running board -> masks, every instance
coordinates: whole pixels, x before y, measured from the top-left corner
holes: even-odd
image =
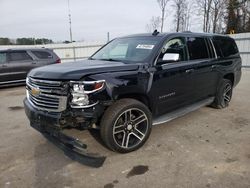
[[[157,125],[165,123],[177,118],[185,115],[190,112],[194,111],[202,107],[209,105],[214,101],[214,97],[212,97],[205,100],[200,101],[196,103],[182,108],[166,114],[159,117],[153,120],[153,125]]]

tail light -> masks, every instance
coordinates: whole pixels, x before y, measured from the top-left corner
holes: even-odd
[[[57,59],[56,62],[57,63],[61,63],[61,59]]]

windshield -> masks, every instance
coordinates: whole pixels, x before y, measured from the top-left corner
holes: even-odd
[[[136,38],[119,38],[112,41],[95,54],[90,58],[93,59],[100,60],[115,61],[120,61],[129,63],[130,62],[141,62],[147,59],[150,55],[158,42],[157,37],[141,37]]]

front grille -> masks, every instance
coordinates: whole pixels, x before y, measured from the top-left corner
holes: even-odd
[[[26,81],[27,88],[26,86],[27,97],[30,103],[36,108],[40,110],[51,112],[61,112],[65,110],[67,106],[67,97],[65,93],[66,88],[61,81],[53,81],[36,79],[29,77],[28,77]]]

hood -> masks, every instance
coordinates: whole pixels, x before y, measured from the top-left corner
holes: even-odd
[[[120,62],[107,61],[95,60],[82,60],[84,61],[79,61],[67,63],[55,64],[42,67],[31,70],[28,76],[30,76],[34,78],[41,78],[55,80],[78,80],[87,75],[96,74],[107,72],[129,71],[137,70],[140,66],[137,64],[127,64]]]

